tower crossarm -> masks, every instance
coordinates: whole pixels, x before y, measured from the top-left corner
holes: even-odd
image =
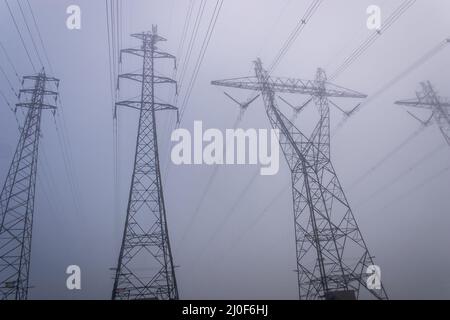
[[[47,103],[42,103],[37,106],[32,102],[28,103],[17,103],[16,106],[18,107],[31,108],[48,109],[56,110],[58,108],[54,105],[46,104]]]
[[[437,104],[430,101],[420,101],[416,99],[409,99],[407,100],[400,100],[395,102],[396,105],[399,105],[411,107],[415,107],[425,109],[432,109]],[[440,98],[440,101],[439,106],[447,108],[450,108],[450,99],[444,98]]]
[[[338,98],[366,98],[367,95],[326,82],[325,85],[325,89],[318,86],[315,81],[309,80],[304,80],[292,78],[270,77],[267,78],[267,83],[265,84],[260,83],[256,77],[243,77],[241,78],[237,78],[213,81],[212,80],[211,85],[244,89],[257,91],[261,91],[264,86],[269,87],[271,91],[279,93],[301,94],[313,96],[331,97]]]
[[[138,101],[124,100],[126,101],[121,101],[116,103],[117,106],[122,106],[127,107],[138,110],[141,110],[142,102],[143,101]],[[164,103],[155,103],[157,102],[153,103],[155,111],[170,110],[178,111],[178,108],[170,104]]]
[[[57,96],[58,94],[58,92],[51,90],[43,90],[41,93],[41,94],[46,95],[50,95]],[[26,89],[23,89],[19,90],[19,93],[33,94],[35,90],[30,88]]]
[[[145,49],[135,48],[129,48],[121,50],[120,61],[122,61],[122,54],[125,54],[123,53],[134,55],[143,58],[145,53]],[[176,69],[176,58],[175,56],[165,52],[155,50],[153,53],[153,58],[156,59],[173,59],[174,61],[175,67]]]
[[[416,93],[416,98],[405,100],[396,101],[395,104],[398,105],[423,109],[431,111],[431,115],[428,121],[423,121],[408,111],[408,113],[425,125],[428,125],[432,119],[437,124],[447,143],[450,145],[450,99],[439,96],[429,80],[421,83],[421,90]]]
[[[139,97],[117,102],[115,106],[125,106],[139,111],[139,119],[134,161],[122,242],[118,260],[112,295],[112,299],[138,299],[142,300],[151,299],[167,300],[178,299],[178,292],[171,248],[170,244],[159,158],[156,111],[167,110],[178,110],[175,106],[160,101],[156,96],[156,84],[176,84],[176,81],[167,77],[155,75],[155,59],[162,58],[175,58],[171,55],[158,51],[155,44],[166,39],[158,36],[156,25],[151,31],[131,35],[141,40],[141,49],[128,49],[121,51],[141,57],[142,68],[140,73],[127,73],[120,75],[118,79],[128,79],[139,83],[141,93]]]
[[[316,79],[312,81],[270,76],[269,72],[262,67],[262,62],[258,59],[255,63],[255,77],[236,78],[225,80],[213,81],[212,85],[259,91],[263,98],[267,116],[273,129],[279,129],[279,142],[291,172],[292,194],[294,219],[299,295],[299,299],[333,299],[341,297],[360,298],[360,291],[367,295],[380,299],[388,299],[383,286],[379,292],[375,292],[368,288],[364,273],[368,266],[374,264],[338,178],[330,160],[329,145],[329,113],[328,98],[366,98],[364,94],[328,83],[324,70],[318,70]],[[279,110],[276,100],[276,93],[304,94],[312,97],[320,112],[320,120],[310,139]]]
[[[139,82],[143,82],[143,76],[142,74],[132,73],[127,73],[119,75],[119,78],[132,80],[135,81]],[[166,83],[176,84],[176,81],[170,78],[166,77],[157,76],[153,76],[154,82],[155,84]]]
[[[12,299],[21,300],[28,298],[30,267],[35,194],[38,165],[38,153],[41,134],[41,122],[43,109],[56,109],[56,107],[45,102],[45,97],[50,95],[55,98],[55,103],[58,96],[57,92],[47,89],[47,83],[51,82],[58,87],[59,79],[46,77],[44,69],[37,75],[23,77],[23,84],[28,80],[32,82],[32,88],[19,90],[27,95],[26,101],[16,104],[17,107],[26,107],[27,109],[19,140],[0,195],[0,300],[8,300]]]
[[[152,40],[155,43],[163,41],[167,41],[167,39],[157,34],[157,29],[153,28],[152,32],[143,32],[139,33],[131,34],[131,38],[132,37],[139,39],[143,41],[147,41],[149,37],[150,34],[152,38]]]
[[[54,82],[58,88],[60,80],[56,78],[52,77],[45,76],[44,71],[41,72],[41,73],[37,75],[25,76],[24,75],[23,80],[30,80],[34,81],[38,80],[44,82]]]

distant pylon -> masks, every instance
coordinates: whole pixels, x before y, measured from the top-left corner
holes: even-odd
[[[157,299],[161,300],[178,299],[178,292],[172,255],[170,245],[161,177],[158,148],[156,118],[155,113],[160,110],[178,110],[170,104],[155,102],[155,85],[168,83],[176,85],[176,81],[168,78],[154,75],[154,60],[163,58],[176,59],[172,55],[159,51],[155,44],[166,40],[158,35],[157,28],[153,27],[153,31],[131,35],[142,41],[142,46],[138,49],[125,49],[120,53],[128,53],[141,57],[143,65],[141,73],[128,73],[120,75],[119,78],[134,80],[141,84],[140,100],[136,101],[129,100],[118,102],[116,106],[124,106],[139,110],[139,122],[136,145],[135,158],[128,203],[126,220],[112,295],[112,299],[137,300]]]
[[[264,69],[259,58],[255,63],[255,77],[236,78],[228,80],[212,81],[213,85],[238,88],[261,92],[264,100],[267,115],[273,128],[280,131],[279,141],[291,171],[296,245],[299,299],[346,299],[359,298],[362,289],[378,299],[388,299],[383,286],[378,290],[369,290],[365,274],[368,267],[375,264],[369,252],[330,160],[330,130],[329,103],[334,104],[329,98],[365,98],[363,94],[328,83],[324,71],[319,68],[315,81],[273,77]],[[310,138],[306,137],[291,121],[286,118],[278,108],[275,95],[277,93],[303,94],[312,97],[319,109],[320,119]]]
[[[427,110],[431,112],[430,117],[424,120],[419,118],[418,116],[408,111],[409,114],[425,126],[431,125],[433,122],[437,124],[448,145],[450,146],[450,99],[446,98],[440,97],[433,87],[429,80],[420,84],[421,90],[416,92],[416,98],[405,100],[396,101],[395,104],[399,105]]]
[[[20,96],[24,95],[25,99],[15,106],[27,108],[25,120],[9,171],[0,196],[0,280],[0,298],[7,300],[27,300],[29,284],[30,261],[33,221],[39,142],[41,134],[41,116],[43,110],[49,109],[55,112],[56,108],[46,97],[54,98],[55,105],[58,96],[58,92],[47,89],[47,83],[52,82],[58,89],[59,79],[47,77],[43,69],[39,74],[32,76],[24,76],[23,83],[33,80],[34,86],[20,90]]]

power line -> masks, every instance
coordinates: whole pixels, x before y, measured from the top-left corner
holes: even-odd
[[[116,46],[117,42],[121,48],[122,37],[123,39],[122,30],[122,2],[110,3],[107,0],[105,1],[106,7],[107,41],[108,45],[108,54],[109,70],[110,84],[113,119],[112,129],[113,133],[113,157],[114,185],[113,189],[115,202],[115,213],[118,217],[120,210],[119,189],[119,127],[118,125],[119,117],[116,111],[115,102],[118,97],[118,83],[116,87],[117,75],[117,59],[116,55],[119,51]],[[116,33],[116,27],[119,29]],[[113,14],[115,10],[117,14]]]
[[[19,76],[14,64],[13,63],[11,59],[1,41],[0,42],[0,46],[7,60],[15,74],[19,83],[21,82],[21,80],[20,76]]]
[[[195,2],[194,0],[190,0],[188,8],[184,22],[182,34],[181,38],[176,55],[177,59],[182,56],[182,54],[185,44],[190,24]],[[178,100],[179,90],[176,90],[175,96],[171,97],[171,93],[169,90],[168,94],[167,101],[171,101],[175,106]],[[172,117],[168,116],[164,128],[167,135],[170,135],[170,131],[172,127],[171,122],[171,118]],[[179,66],[175,67],[172,73],[172,79],[176,79],[177,77]],[[164,174],[166,180],[168,173],[170,164],[170,160],[166,165]]]
[[[365,51],[369,49],[382,34],[390,28],[417,0],[406,0],[389,16],[383,24],[380,30],[375,31],[358,47],[350,54],[331,76],[329,80],[334,80],[338,77],[352,65]]]
[[[5,0],[5,3],[8,9],[9,13],[11,17],[15,27],[18,33],[22,44],[27,55],[29,61],[32,67],[34,72],[36,72],[36,69],[34,64],[32,60],[29,52],[24,40],[21,32],[19,28],[13,13],[7,0]]]
[[[49,56],[47,52],[46,47],[43,40],[38,23],[32,7],[29,1],[30,0],[26,0],[27,2],[28,7],[31,13],[35,27],[37,31],[38,36],[44,53],[44,56],[52,74],[54,74],[54,72],[53,67],[50,61]]]
[[[273,71],[278,65],[287,53],[297,39],[300,34],[318,9],[322,2],[322,0],[314,0],[307,9],[306,13],[304,15],[300,20],[274,59],[269,69],[269,73]],[[249,189],[256,179],[258,175],[258,172],[255,172],[252,176],[248,183],[246,188],[244,190],[244,194]],[[232,207],[233,208],[231,214],[235,211],[239,204],[245,197],[240,196]],[[237,119],[234,126],[236,128],[239,124],[242,119],[241,114]],[[223,228],[223,225],[219,225],[218,231],[216,233],[220,232],[220,229]],[[208,190],[206,188],[205,194]],[[228,220],[228,218],[225,219]]]
[[[68,182],[73,199],[76,211],[81,212],[79,188],[78,182],[75,178],[75,173],[73,163],[73,159],[69,149],[70,149],[70,140],[66,134],[67,130],[61,99],[58,99],[59,105],[61,112],[61,130],[57,122],[59,116],[54,118],[58,138],[58,142],[60,146],[65,170],[67,176]],[[15,17],[7,0],[5,0],[9,12],[20,38],[22,44],[27,54],[28,59],[34,70],[36,72],[35,66],[29,50],[28,49]],[[36,17],[28,0],[27,1],[28,7],[33,18],[34,25],[37,31],[41,45],[45,55],[50,70],[53,70],[52,65],[47,52],[42,35],[39,28]],[[20,11],[33,45],[36,54],[41,65],[45,66],[40,56],[38,47],[36,43],[22,6],[19,1],[17,1]]]
[[[442,177],[442,175],[446,173],[450,170],[450,166],[448,166],[428,177],[408,190],[392,200],[386,204],[380,209],[383,210],[389,207],[395,203],[397,203],[401,200],[412,195],[414,192],[422,188],[428,184],[429,183],[437,179],[438,178]]]
[[[13,92],[16,97],[18,96],[14,89],[14,88],[11,81],[5,71],[1,65],[0,66],[0,71],[3,75],[7,82],[11,91]]]
[[[181,123],[191,95],[193,90],[195,86],[196,81],[204,59],[213,33],[223,4],[223,0],[217,0],[215,7],[208,26],[207,31],[204,38],[195,64],[194,70],[191,77],[182,103],[180,109],[180,115],[176,127],[178,127]],[[170,164],[170,160],[166,166],[166,171],[165,176],[167,176],[169,172]],[[196,33],[198,32],[198,24],[193,24],[197,26],[197,28],[194,27]],[[193,46],[189,45],[189,52],[191,52]],[[178,95],[177,94],[175,105],[178,100]],[[200,19],[202,18],[203,12],[200,15]],[[187,66],[186,60],[184,66]],[[190,60],[190,53],[188,53],[189,58]],[[183,75],[181,82],[183,82]],[[192,38],[196,38],[196,35]]]
[[[368,97],[364,102],[359,105],[357,109],[353,112],[351,117],[345,117],[336,127],[333,131],[334,136],[347,122],[351,118],[365,107],[375,100],[412,72],[435,56],[438,53],[448,46],[450,42],[450,37],[441,42],[430,50],[409,66],[399,74],[384,85],[373,94]]]
[[[344,71],[370,47],[377,37],[374,37],[374,35],[378,35],[380,33],[375,33],[358,48],[356,49],[350,57],[345,60],[343,64],[338,70],[331,78],[335,78]],[[392,25],[409,7],[413,5],[415,1],[405,1],[394,13],[394,14],[389,17],[387,21],[384,25],[383,31],[388,30]],[[291,44],[289,39],[295,39],[295,37],[291,36],[293,38],[289,38],[286,45],[280,50],[280,54],[275,60],[270,69],[271,71],[279,62],[278,57],[282,56],[286,47],[288,50]],[[308,10],[306,15],[308,15],[310,10],[314,13],[317,8],[311,8]],[[379,165],[386,160],[392,156],[392,153],[384,159],[379,163]],[[301,21],[299,26],[304,26],[304,21]],[[217,232],[213,235],[213,239],[217,233]],[[295,36],[296,29],[293,34]],[[252,176],[252,181],[254,178]]]
[[[270,37],[268,34],[267,38],[273,38],[272,36],[275,26],[278,24],[282,17],[284,13],[290,5],[292,2],[292,0],[286,0],[284,4],[280,10],[277,17],[274,21],[269,29],[270,33],[271,31]],[[266,41],[259,49],[257,52],[258,52],[257,57],[261,56],[264,49],[268,47],[270,48],[272,46],[268,46]],[[241,110],[235,122],[235,126],[239,125],[239,124],[242,120],[244,112],[244,111]],[[252,100],[252,95],[250,94],[249,93],[248,100]],[[253,70],[253,66],[251,66],[249,72],[251,74]]]
[[[306,26],[318,8],[321,4],[323,0],[314,0],[307,9],[306,13],[304,15],[300,20],[276,56],[269,68],[269,73],[271,73],[278,65],[290,49],[300,34]]]
[[[415,138],[421,133],[425,130],[426,126],[421,126],[416,130],[397,146],[395,147],[389,152],[381,159],[369,169],[353,182],[353,183],[349,188],[349,189],[353,189],[357,186],[363,181],[380,167],[387,161],[390,159],[400,151],[406,146]]]
[[[322,2],[322,0],[314,0],[307,9],[307,11],[291,33],[287,40],[275,58],[269,69],[270,71],[274,70],[279,63],[290,49],[292,45],[298,37],[310,20],[315,13]],[[207,186],[204,190],[203,194],[190,221],[188,225],[188,230],[192,225],[194,220],[198,215],[200,209],[205,199],[207,194],[217,175],[219,169],[216,165],[214,169],[208,180]],[[244,198],[240,196],[233,206],[233,211],[235,211],[239,204]],[[248,184],[248,188],[252,185],[258,175],[257,171],[250,180]],[[235,123],[235,127],[237,127],[241,120],[239,116]],[[223,228],[223,224],[219,225],[217,233]],[[225,220],[228,220],[227,216]]]
[[[177,57],[180,57],[182,53],[186,41],[187,33],[188,29],[189,31],[189,26],[191,18],[193,12],[194,4],[194,0],[190,0],[188,10],[186,14],[181,39],[177,52]]]
[[[70,168],[70,164],[69,155],[67,149],[67,145],[63,137],[62,131],[60,130],[55,117],[55,126],[57,134],[58,141],[60,149],[66,175],[69,187],[72,194],[72,198],[76,212],[81,213],[81,209],[79,199],[78,192],[76,191],[76,187],[74,182],[74,178]]]
[[[118,52],[119,52],[122,46],[122,16],[121,12],[122,6],[122,1],[120,0],[116,0],[116,17],[117,23],[116,21],[117,29],[117,40]]]
[[[42,155],[43,161],[40,162],[41,169],[38,173],[38,177],[40,177],[40,171],[42,174],[43,179],[47,184],[48,189],[53,197],[51,197],[53,201],[58,202],[60,208],[62,208],[60,201],[60,199],[64,199],[60,195],[59,190],[53,176],[52,171],[49,165],[49,159],[46,152],[44,143],[40,149],[40,152],[42,149]],[[50,198],[46,196],[48,198],[47,201],[54,213],[59,212],[54,209],[53,204],[50,200]]]
[[[205,56],[213,33],[219,16],[221,11],[224,0],[218,0],[215,7],[208,27],[207,32],[202,44],[199,55],[196,62],[193,74],[189,83],[187,91],[181,109],[180,119],[179,122],[181,122],[183,118],[186,107],[188,103],[195,84]]]
[[[185,241],[193,225],[196,220],[205,200],[206,200],[208,192],[210,189],[219,171],[219,169],[218,165],[213,166],[213,171],[210,176],[204,188],[204,190],[199,201],[198,202],[196,206],[193,214],[190,218],[184,232],[183,232],[180,243],[183,244]]]
[[[1,90],[0,88],[0,95],[4,100],[7,105],[14,114],[14,109],[13,109],[11,104],[4,94]]]
[[[80,203],[80,190],[77,179],[75,177],[75,172],[73,162],[73,158],[70,149],[71,147],[69,138],[67,134],[67,127],[64,115],[63,106],[59,95],[59,105],[61,112],[61,130],[59,127],[55,116],[55,125],[60,146],[62,153],[62,158],[64,162],[64,166],[73,198],[76,210],[81,213],[82,209]],[[37,56],[42,66],[44,66],[35,41],[22,7],[18,0],[17,0],[21,13],[31,39]],[[39,27],[31,5],[29,5],[30,12],[32,13],[34,23],[43,49],[50,69],[52,70],[52,65],[49,59]],[[17,22],[15,24],[22,40],[23,38],[17,26]],[[10,10],[13,20],[15,20],[11,10]],[[24,47],[26,48],[25,42],[23,41]],[[8,5],[7,0],[5,1]]]
[[[247,234],[266,216],[270,209],[283,194],[288,191],[289,188],[291,188],[291,184],[289,183],[279,190],[271,200],[263,209],[260,213],[256,215],[252,222],[248,224],[244,231],[240,233],[238,237],[237,236],[226,252],[227,252],[235,248],[242,240],[245,236]]]
[[[113,116],[116,116],[114,104],[114,86],[115,82],[114,73],[114,68],[112,60],[112,50],[113,50],[111,46],[112,41],[111,38],[111,26],[109,8],[108,0],[105,0],[106,8],[106,15],[107,33],[108,55],[109,67],[110,83],[110,87],[112,103],[112,112]]]
[[[37,173],[37,182],[39,185],[39,190],[41,190],[47,203],[49,210],[52,214],[56,216],[56,211],[51,201],[50,200],[49,193],[51,193],[46,190],[48,187],[50,191],[48,180],[45,175],[44,167],[41,166],[40,170]]]
[[[27,30],[32,42],[33,47],[35,51],[37,57],[40,63],[41,67],[44,67],[44,63],[42,61],[39,51],[35,42],[34,37],[29,26],[25,15],[21,4],[20,4],[19,0],[16,0],[17,3],[19,7],[19,9]]]
[[[447,146],[446,142],[439,145],[439,146],[428,153],[415,162],[409,167],[404,170],[390,181],[379,188],[365,199],[355,206],[358,207],[366,203],[375,198],[380,194],[384,192],[409,174],[413,172],[415,169],[426,161],[439,152],[444,150],[443,147]]]
[[[258,176],[259,168],[252,177],[244,188],[243,190],[244,190],[239,196],[230,208],[223,217],[223,218],[216,228],[211,234],[209,238],[206,242],[208,246],[212,244],[216,239],[225,226],[234,214],[236,211],[240,203],[246,196],[251,186],[256,180]]]
[[[69,132],[68,131],[64,115],[64,110],[62,102],[60,97],[58,100],[60,113],[56,113],[56,115],[54,118],[54,122],[57,134],[59,146],[60,146],[62,158],[64,163],[64,167],[68,182],[75,206],[76,211],[80,213],[82,212],[80,190],[73,162],[73,157],[71,151],[71,145],[69,137],[66,133]],[[58,124],[58,119],[60,123]]]
[[[358,298],[360,289],[372,294],[378,299],[388,299],[385,289],[379,293],[369,292],[363,271],[366,265],[373,264],[373,259],[364,240],[330,159],[329,124],[327,97],[334,96],[345,98],[365,98],[363,94],[341,87],[326,88],[323,72],[319,72],[314,80],[299,82],[291,78],[272,78],[262,65],[261,59],[255,61],[255,78],[248,79],[237,78],[213,81],[212,85],[246,89],[260,92],[264,97],[264,104],[267,111],[267,116],[274,129],[279,129],[281,148],[290,170],[292,187],[292,198],[295,232],[297,281],[300,299],[333,299],[336,293],[351,290]],[[313,97],[321,100],[320,107],[324,109],[321,114],[318,137],[314,135],[311,141],[299,130],[278,110],[274,97],[278,93],[289,92],[293,94],[304,94],[312,91]],[[338,283],[330,279],[340,279],[348,277],[348,282]],[[349,253],[355,257],[349,259]]]
[[[113,118],[114,142],[114,186],[115,208],[115,213],[118,221],[119,221],[120,211],[119,183],[119,118],[115,113],[115,117]],[[116,0],[116,17],[117,35],[118,39],[116,45],[119,46],[115,48],[113,52],[119,55],[122,48],[123,37],[122,18],[122,0]],[[117,79],[119,70],[118,69],[114,69],[115,74],[114,81],[120,81]],[[118,83],[117,83],[115,96],[118,101],[119,98]],[[119,61],[120,67],[116,66],[115,68],[121,68],[123,64]],[[116,57],[116,63],[117,65],[119,58],[120,57]]]
[[[14,108],[13,109],[12,105],[7,98],[4,93],[3,93],[0,88],[0,96],[2,97],[6,104],[9,108],[12,113],[13,113],[19,129],[20,131],[20,123]]]
[[[305,13],[296,26],[292,32],[291,32],[286,41],[275,57],[268,70],[269,74],[273,72],[288,52],[297,39],[318,9],[321,4],[323,0],[314,0],[307,9]],[[236,127],[242,120],[242,114],[239,114],[236,120],[235,125]],[[249,100],[253,99],[252,98],[251,93],[249,96]]]
[[[68,180],[69,187],[70,187],[76,211],[80,213],[82,212],[80,191],[73,162],[73,157],[71,153],[71,146],[68,134],[67,127],[64,115],[64,110],[60,95],[59,98],[59,105],[61,113],[60,127],[58,124],[57,120],[60,116],[54,118],[55,128],[57,133],[59,145],[61,149],[64,166]],[[37,20],[32,7],[28,0],[27,1],[28,7],[32,16],[34,25],[37,32],[42,49],[47,63],[52,73],[53,71],[53,67],[46,48]],[[45,66],[41,58],[36,44],[22,7],[19,2],[19,0],[15,0],[17,1],[35,50],[41,65]]]
[[[180,76],[178,80],[179,85],[178,86],[180,91],[183,87],[184,81],[188,65],[189,65],[190,58],[192,54],[193,48],[195,44],[197,36],[198,36],[198,32],[204,12],[206,4],[206,0],[202,0],[198,9],[197,15],[196,16],[192,33],[189,41],[188,46],[183,64],[182,70]],[[178,98],[178,94],[176,100],[177,103]]]
[[[304,16],[294,30],[282,48],[269,69],[269,72],[275,68],[292,45],[295,40],[306,24],[318,8],[321,1],[314,1],[310,6]],[[379,32],[375,32],[359,47],[348,57],[331,78],[333,79],[340,75],[343,72],[355,61],[373,44],[380,34]],[[388,30],[417,0],[407,0],[387,19],[382,30],[383,32]],[[379,162],[376,167],[371,169],[371,172],[395,154],[402,147],[408,143],[410,139],[408,139],[405,143],[401,144],[399,148],[396,151],[392,152]],[[255,181],[257,174],[252,176],[250,182],[250,186],[254,180]],[[215,232],[213,236],[213,240],[215,236],[218,232]],[[413,137],[417,136],[414,132]],[[364,175],[361,179],[365,179]]]

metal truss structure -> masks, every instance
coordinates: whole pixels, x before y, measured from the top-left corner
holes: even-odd
[[[433,122],[437,124],[448,145],[450,145],[450,99],[446,98],[440,97],[433,87],[429,80],[420,84],[421,90],[416,92],[416,98],[412,99],[398,101],[394,104],[410,107],[422,109],[430,111],[431,113],[430,117],[426,120],[421,119],[412,113],[408,111],[409,114],[425,126],[431,125]]]
[[[23,77],[23,83],[30,81],[34,83],[32,87],[20,90],[19,98],[25,96],[15,107],[22,107],[27,109],[25,121],[21,130],[21,134],[0,197],[0,282],[0,299],[9,300],[27,300],[29,285],[30,262],[33,222],[39,142],[41,134],[41,118],[43,110],[48,109],[55,112],[57,106],[47,101],[46,97],[53,98],[55,104],[58,96],[58,92],[47,89],[48,83],[53,83],[58,89],[59,79],[47,77],[43,69],[38,75]]]
[[[299,299],[349,299],[360,298],[362,291],[367,291],[367,295],[380,299],[388,299],[383,286],[378,290],[369,290],[366,279],[366,269],[375,263],[368,250],[341,185],[330,160],[330,104],[337,106],[330,98],[366,98],[363,94],[331,84],[327,81],[325,72],[319,69],[315,80],[306,81],[297,79],[273,77],[262,67],[262,62],[258,59],[255,63],[255,77],[236,78],[227,80],[213,81],[213,85],[251,90],[260,92],[263,98],[267,115],[272,127],[280,132],[279,142],[291,171],[297,264]],[[314,101],[319,110],[320,119],[309,138],[298,129],[278,108],[275,93],[285,93],[307,95]]]
[[[120,75],[118,79],[129,79],[139,83],[141,92],[139,101],[130,100],[118,102],[116,106],[124,106],[139,110],[139,121],[134,164],[122,243],[115,278],[112,299],[129,300],[145,300],[156,299],[161,300],[178,299],[178,292],[169,238],[161,177],[158,149],[156,118],[156,111],[163,110],[178,110],[173,105],[155,102],[155,85],[164,84],[176,84],[175,80],[155,75],[154,64],[155,60],[166,58],[175,60],[174,56],[158,50],[157,43],[166,40],[158,35],[157,28],[153,27],[152,31],[131,35],[142,41],[142,46],[138,49],[125,49],[120,52],[139,56],[142,60],[142,73],[128,73]]]

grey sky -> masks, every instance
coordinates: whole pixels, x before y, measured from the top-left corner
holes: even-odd
[[[105,2],[100,0],[29,0],[35,11],[56,77],[60,78],[65,129],[71,154],[70,175],[75,186],[70,187],[54,121],[50,112],[44,116],[35,211],[30,298],[79,298],[108,299],[111,293],[113,272],[108,268],[115,267],[124,220],[135,142],[137,114],[131,110],[119,110],[120,158],[118,199],[114,200],[113,137],[105,8]],[[332,160],[369,248],[382,268],[382,279],[391,298],[450,298],[450,277],[445,276],[450,267],[449,241],[450,175],[448,171],[404,196],[410,190],[449,165],[450,150],[445,146],[394,184],[372,197],[371,195],[444,142],[436,125],[427,129],[356,186],[352,187],[355,181],[420,126],[403,108],[392,104],[395,100],[414,97],[420,81],[430,80],[442,96],[450,96],[447,71],[450,67],[449,48],[447,48],[375,99],[347,122],[332,138]],[[213,168],[206,166],[170,166],[164,185],[169,227],[181,298],[296,299],[295,250],[291,192],[286,187],[290,179],[287,167],[282,157],[279,175],[264,177],[259,175],[234,210],[230,211],[259,167],[249,166],[221,166],[186,237],[182,239],[199,203]],[[311,2],[304,0],[225,0],[219,19],[181,126],[191,130],[194,120],[202,120],[206,128],[231,129],[240,111],[209,81],[251,75],[253,59],[260,57],[267,67]],[[418,0],[372,47],[334,82],[340,85],[371,95],[444,39],[450,36],[450,3],[445,0]],[[325,0],[273,74],[313,80],[317,66],[324,67],[330,75],[371,32],[366,27],[366,8],[372,4],[380,5],[384,19],[403,1]],[[188,4],[188,0],[126,0],[124,4],[123,48],[138,44],[126,34],[151,29],[152,24],[158,24],[160,34],[169,40],[160,47],[176,55]],[[33,73],[4,2],[0,2],[0,38],[18,70],[20,76]],[[18,138],[17,124],[10,109],[0,101],[0,182],[4,181]],[[250,106],[240,126],[244,128],[267,128],[269,124],[265,116],[262,100]],[[175,123],[175,114],[159,115],[162,169],[166,172],[170,145],[166,122]],[[65,268],[71,264],[80,265],[82,272],[82,290],[78,292],[65,289]],[[80,5],[82,12],[82,30],[70,31],[65,27],[66,9],[71,4]],[[196,59],[215,2],[209,0],[191,61]],[[309,130],[316,110],[311,106],[297,121],[299,128]],[[0,53],[0,63],[17,89],[19,85],[4,56]],[[4,77],[0,75],[0,87],[12,104],[16,102]],[[132,59],[125,59],[122,66],[124,71],[136,69]],[[332,114],[332,128],[338,124],[343,116],[334,110]],[[244,100],[249,96],[248,92],[229,90],[234,96]],[[171,65],[162,64],[157,71],[171,76]],[[353,101],[342,101],[341,106],[348,111],[355,105]],[[131,88],[123,87],[123,98],[134,96]],[[17,3],[10,1],[16,16],[20,18]],[[212,243],[208,241],[215,230],[219,230]],[[189,80],[193,67],[192,62],[186,75]],[[21,31],[26,35],[25,27],[19,18]],[[262,212],[277,194],[272,206]],[[162,91],[164,100],[171,92]],[[25,38],[28,47],[32,48],[29,38]],[[217,227],[229,215],[224,226]],[[301,97],[293,102],[299,103],[306,98]]]

